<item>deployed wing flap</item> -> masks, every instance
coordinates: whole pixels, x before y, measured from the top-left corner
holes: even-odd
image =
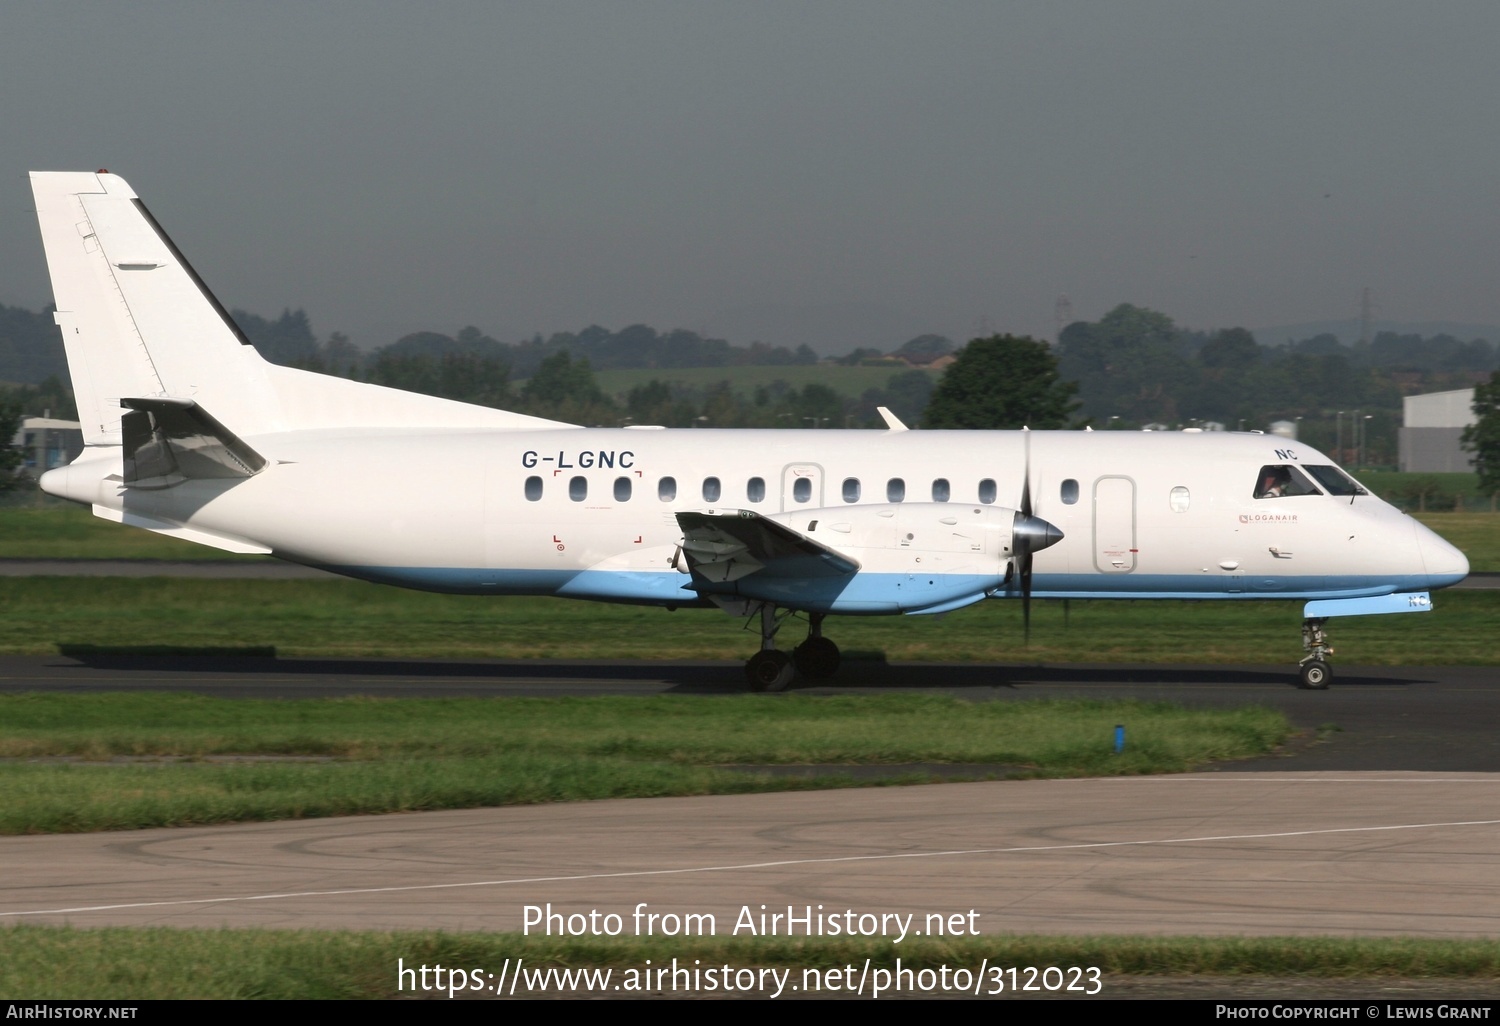
[[[123,482],[139,486],[164,486],[193,478],[241,478],[253,476],[266,466],[267,460],[190,399],[154,397],[121,399],[121,405],[130,411],[121,417],[124,463]]]
[[[766,578],[801,579],[851,576],[860,570],[860,562],[790,527],[749,510],[719,512],[677,512],[676,518],[684,533],[682,552],[693,575],[715,583],[733,582],[754,573]]]

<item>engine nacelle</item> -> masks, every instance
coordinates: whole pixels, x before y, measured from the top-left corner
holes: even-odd
[[[768,517],[860,561],[865,571],[903,570],[917,565],[951,567],[987,565],[1001,569],[1014,553],[1013,538],[1017,512],[1006,507],[961,505],[950,503],[903,503],[875,506],[828,507],[773,514]]]
[[[903,503],[899,504],[818,508],[770,515],[772,519],[860,562],[860,570],[832,595],[829,581],[817,590],[827,597],[815,604],[807,594],[789,603],[825,612],[851,614],[879,614],[956,608],[979,600],[1004,585],[1018,544],[1018,524],[1027,521],[1014,508],[948,503]],[[742,593],[765,590],[764,598],[776,599],[783,589],[775,583],[749,578],[740,582]]]

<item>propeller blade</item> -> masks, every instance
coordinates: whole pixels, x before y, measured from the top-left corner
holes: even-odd
[[[1023,461],[1023,487],[1020,503],[1020,513],[1029,518],[1032,514],[1030,487],[1030,432],[1023,429],[1024,456]]]
[[[1023,647],[1029,647],[1032,573],[1032,544],[1034,539],[1029,532],[1017,541],[1017,548],[1021,550],[1020,580],[1023,615]],[[1023,428],[1023,487],[1020,505],[1020,516],[1015,524],[1018,535],[1024,527],[1030,528],[1033,521],[1030,481],[1030,431]]]
[[[1061,541],[1064,535],[1056,526],[1039,517],[1018,511],[1015,517],[1013,529],[1013,545],[1019,568],[1025,642],[1029,644],[1030,615],[1034,553]]]
[[[1029,647],[1031,600],[1032,566],[1032,554],[1027,550],[1021,557],[1022,564],[1020,572],[1023,616],[1023,647]]]
[[[1016,569],[1019,575],[1023,614],[1024,641],[1029,645],[1029,641],[1034,554],[1062,540],[1064,535],[1056,526],[1035,515],[1033,509],[1030,483],[1030,431],[1023,429],[1024,451],[1024,475],[1019,507],[1014,519],[1012,535]]]
[[[1029,645],[1029,635],[1034,554],[1062,540],[1063,534],[1054,524],[1023,510],[1016,513],[1013,524],[1013,546],[1020,586],[1023,612],[1024,640]],[[1029,500],[1029,489],[1023,489],[1023,504]]]

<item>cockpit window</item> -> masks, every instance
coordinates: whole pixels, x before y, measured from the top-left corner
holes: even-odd
[[[1286,465],[1268,465],[1261,468],[1258,475],[1253,498],[1259,499],[1322,494],[1298,467]]]
[[[1368,495],[1367,490],[1341,469],[1332,465],[1304,465],[1304,469],[1318,482],[1328,494],[1336,496],[1345,496]]]

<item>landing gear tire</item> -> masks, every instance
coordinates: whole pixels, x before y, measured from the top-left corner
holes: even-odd
[[[752,691],[761,692],[777,692],[785,690],[791,683],[796,673],[796,669],[792,659],[787,653],[776,650],[762,650],[750,658],[745,665],[746,677]]]
[[[813,680],[829,679],[836,674],[840,665],[840,652],[838,646],[829,639],[821,637],[809,637],[792,651],[797,669],[804,677]]]
[[[1300,686],[1305,689],[1314,690],[1320,690],[1327,689],[1332,675],[1330,665],[1323,661],[1314,659],[1302,664],[1300,671]]]
[[[1300,664],[1300,687],[1309,690],[1323,690],[1328,688],[1333,673],[1325,657],[1333,655],[1334,650],[1328,643],[1329,639],[1326,629],[1327,618],[1306,618],[1302,625],[1303,648],[1306,653]]]

